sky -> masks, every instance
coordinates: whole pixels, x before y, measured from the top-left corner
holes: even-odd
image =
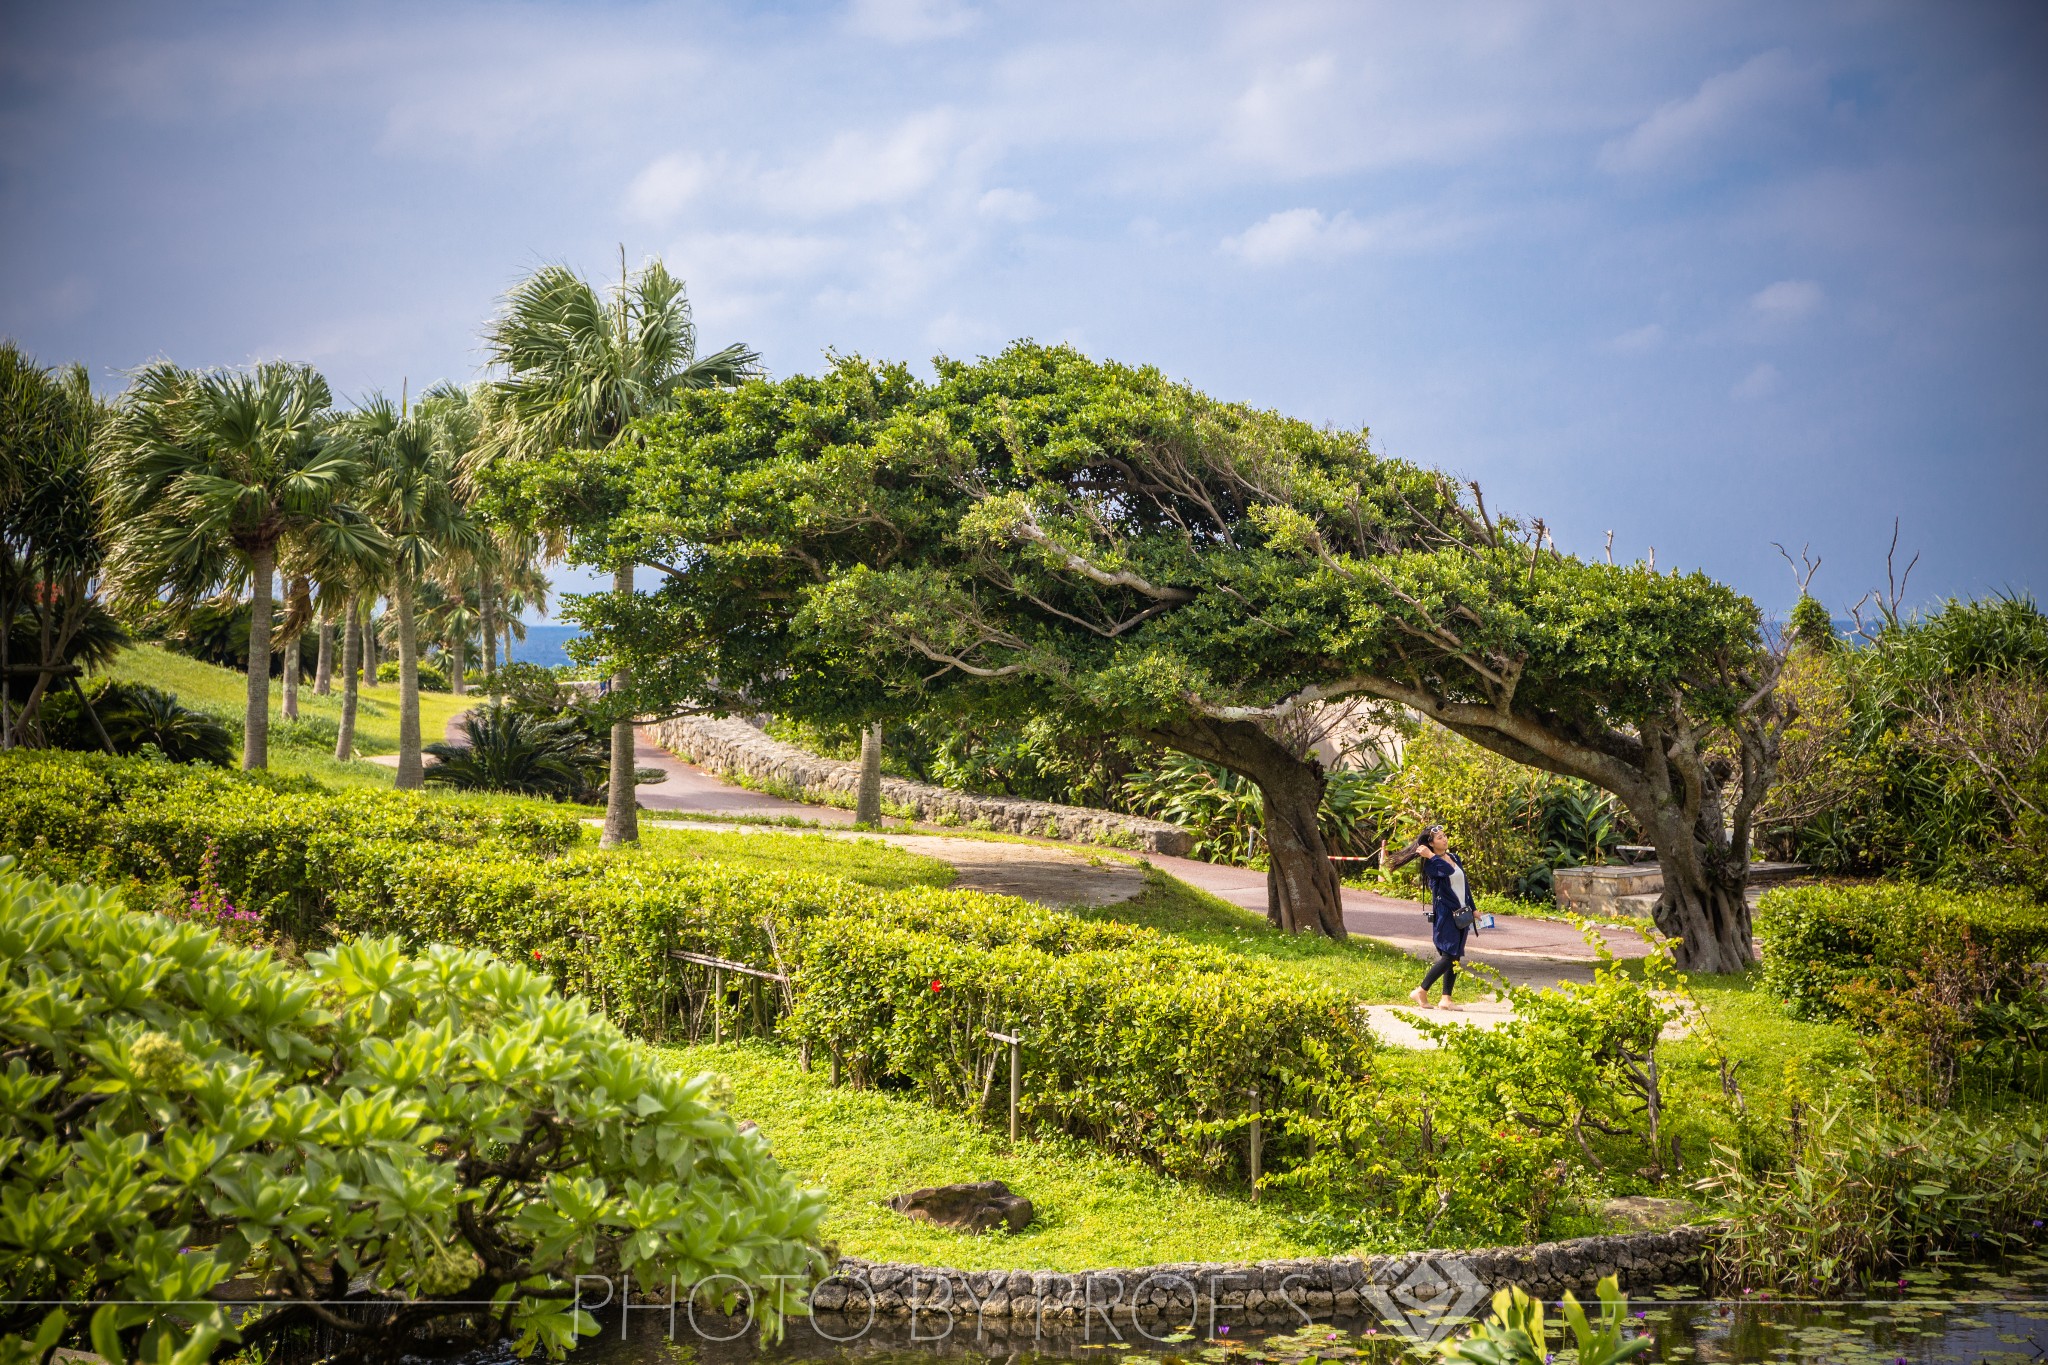
[[[209,367],[279,357],[316,364],[344,398],[481,376],[480,330],[509,286],[546,261],[602,279],[657,255],[689,282],[703,348],[750,342],[777,376],[818,369],[828,351],[913,361],[989,354],[1024,336],[1159,368],[1212,394],[1371,434],[1380,450],[1480,481],[1492,506],[1548,519],[1561,549],[1703,569],[1782,613],[1798,589],[1775,543],[1822,560],[1812,590],[1840,614],[1884,577],[1895,517],[1910,602],[2048,587],[2048,6],[2025,3],[1254,3],[865,0],[834,4],[415,3],[403,4],[0,4],[0,330],[47,363],[82,361],[108,393],[151,358]]]

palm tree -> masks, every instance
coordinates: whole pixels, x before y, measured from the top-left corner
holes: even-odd
[[[92,442],[106,415],[80,365],[55,372],[39,366],[11,343],[0,344],[0,748],[10,748],[37,731],[37,712],[60,679],[76,690],[79,672],[110,657],[122,633],[93,595],[106,547],[96,513]]]
[[[99,455],[106,524],[118,530],[106,577],[124,595],[149,602],[168,594],[173,606],[188,607],[217,589],[247,587],[251,608],[243,756],[244,769],[266,767],[274,574],[280,542],[293,535],[329,548],[353,543],[360,551],[371,534],[344,501],[358,467],[351,449],[333,438],[328,383],[310,367],[273,361],[248,370],[192,371],[161,361],[145,368],[119,402]]]
[[[509,453],[533,455],[606,449],[618,442],[638,418],[666,409],[685,390],[735,385],[759,374],[759,353],[738,343],[699,359],[686,286],[657,260],[629,275],[621,252],[621,279],[606,298],[564,266],[545,266],[514,289],[485,337],[491,363],[503,366],[507,375],[493,386],[499,446]],[[634,727],[629,713],[613,724],[606,820],[602,842],[606,846],[637,840],[634,776]],[[634,563],[629,552],[602,548],[592,551],[592,561],[610,564],[617,594],[632,594]],[[622,668],[612,681],[622,707],[630,705],[630,678]]]
[[[421,588],[444,555],[464,553],[480,538],[480,527],[457,494],[456,454],[430,408],[408,411],[378,394],[344,421],[367,469],[364,486],[365,507],[389,542],[388,596],[396,617],[400,671],[400,735],[396,787],[415,791],[423,786],[418,669],[419,632],[416,608]]]

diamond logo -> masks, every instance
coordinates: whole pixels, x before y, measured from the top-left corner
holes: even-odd
[[[1454,1330],[1489,1297],[1489,1289],[1463,1260],[1424,1258],[1414,1261],[1391,1286],[1371,1282],[1363,1287],[1363,1294],[1392,1329],[1422,1344],[1434,1344]]]

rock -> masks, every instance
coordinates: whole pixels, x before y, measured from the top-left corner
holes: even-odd
[[[960,1231],[979,1233],[1003,1223],[1011,1232],[1021,1232],[1033,1221],[1034,1211],[1030,1200],[1013,1194],[1003,1181],[983,1181],[924,1188],[890,1198],[890,1207],[909,1217]]]
[[[1660,1231],[1688,1223],[1697,1213],[1686,1200],[1645,1196],[1625,1196],[1610,1199],[1601,1206],[1601,1214],[1606,1221],[1617,1228],[1632,1231]]]

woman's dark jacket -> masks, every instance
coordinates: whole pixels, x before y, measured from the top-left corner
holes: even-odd
[[[1454,917],[1459,910],[1476,910],[1469,883],[1466,878],[1461,898],[1456,885],[1464,868],[1454,853],[1448,851],[1443,855],[1422,859],[1421,875],[1432,894],[1430,913],[1433,944],[1439,953],[1459,957],[1464,955],[1467,930],[1458,928]]]

